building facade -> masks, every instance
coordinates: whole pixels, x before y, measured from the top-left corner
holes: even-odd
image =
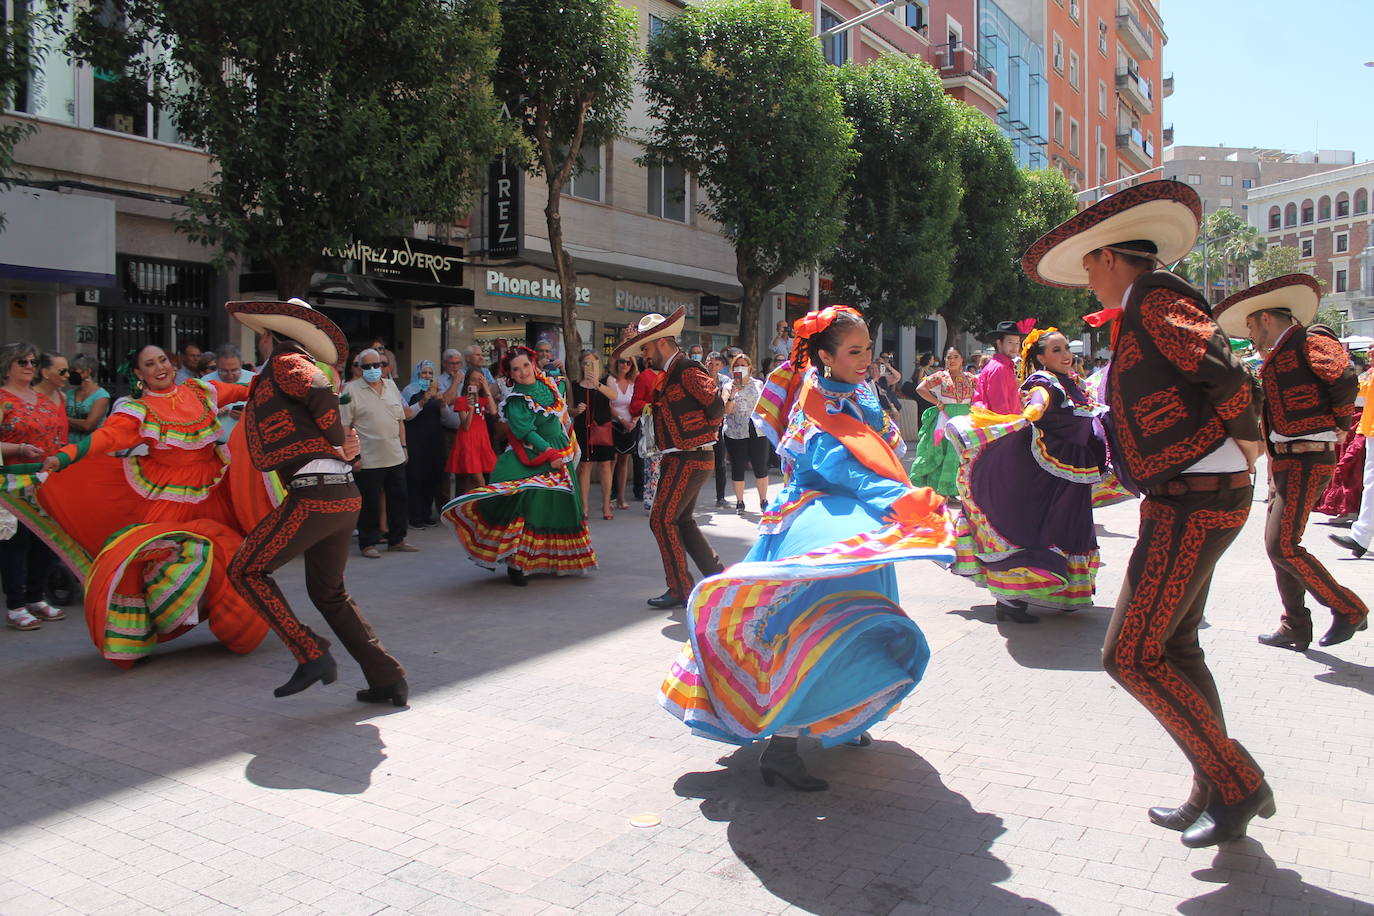
[[[1261,232],[1267,244],[1298,248],[1301,267],[1324,283],[1323,307],[1338,309],[1350,320],[1349,332],[1374,337],[1374,241],[1370,233],[1371,197],[1374,193],[1374,160],[1249,190],[1249,223]]]
[[[1175,146],[1165,150],[1163,176],[1192,185],[1203,201],[1205,214],[1228,208],[1245,219],[1248,215],[1248,196],[1253,189],[1355,164],[1354,151],[1328,150],[1317,152],[1291,153],[1273,149],[1194,146]]]

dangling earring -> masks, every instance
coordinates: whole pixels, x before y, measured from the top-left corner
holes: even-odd
[[[829,378],[831,377],[831,368],[828,364],[824,366],[824,377]]]

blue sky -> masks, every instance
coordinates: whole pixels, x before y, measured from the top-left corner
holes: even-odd
[[[1369,0],[1242,0],[1162,0],[1162,14],[1169,41],[1164,50],[1163,70],[1176,75],[1176,92],[1162,104],[1164,124],[1175,124],[1175,145],[1214,145],[1271,147],[1294,151],[1317,149],[1354,149],[1357,162],[1374,158],[1374,69],[1363,64],[1374,59],[1374,3]]]

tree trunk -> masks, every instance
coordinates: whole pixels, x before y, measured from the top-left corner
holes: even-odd
[[[939,350],[945,350],[954,345],[957,339],[963,332],[965,325],[963,321],[956,316],[952,316],[941,313],[941,317],[945,318],[946,330],[946,338]]]
[[[564,348],[564,373],[572,383],[579,381],[581,376],[580,356],[582,347],[576,324],[576,276],[572,256],[565,251],[561,223],[561,188],[556,190],[550,185],[545,214],[551,252],[560,287],[561,319]]]
[[[308,297],[314,269],[314,261],[298,261],[280,259],[272,261],[278,298],[284,301],[294,297],[304,299]]]
[[[758,321],[761,307],[768,292],[786,277],[779,274],[766,274],[750,265],[750,259],[743,253],[737,250],[737,277],[741,282],[742,296],[739,320],[739,347],[756,365],[760,364],[761,355],[758,351]]]

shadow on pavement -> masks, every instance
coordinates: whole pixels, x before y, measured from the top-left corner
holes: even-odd
[[[1101,648],[1112,612],[1111,608],[1092,607],[1069,613],[1042,608],[1030,607],[1030,612],[1041,619],[1039,624],[1020,624],[1010,621],[996,622],[994,604],[981,604],[966,610],[954,610],[949,613],[997,627],[1004,640],[1009,654],[1021,667],[1048,670],[1081,671],[1101,671]]]
[[[1135,539],[1138,535],[1134,532],[1115,532],[1108,530],[1102,523],[1096,523],[1094,527],[1095,531],[1095,535],[1099,538],[1114,538]]]
[[[1314,679],[1321,682],[1355,689],[1374,696],[1374,667],[1357,664],[1322,651],[1310,649],[1304,655],[1309,659],[1326,665],[1330,670],[1315,675]]]
[[[265,788],[289,790],[308,789],[339,795],[360,795],[369,788],[373,771],[387,758],[378,726],[368,723],[352,723],[357,711],[351,710],[347,714],[319,720],[314,724],[286,732],[272,730],[244,741],[243,750],[254,755],[245,768],[245,777],[254,784]]]
[[[1221,885],[1215,891],[1183,901],[1176,909],[1186,916],[1205,916],[1254,912],[1332,914],[1374,914],[1374,906],[1354,898],[1346,897],[1305,882],[1296,870],[1279,867],[1256,840],[1247,838],[1228,845],[1227,851],[1219,854],[1212,867],[1193,872],[1192,876],[1199,881]],[[1229,867],[1224,863],[1228,860],[1240,860],[1237,868]]]
[[[904,902],[952,913],[1053,914],[1059,912],[1041,901],[1020,896],[997,886],[1012,875],[1008,866],[989,852],[993,840],[1006,831],[1000,817],[975,810],[964,797],[946,787],[933,767],[921,756],[893,742],[877,741],[869,749],[802,747],[811,772],[830,781],[831,790],[814,794],[764,786],[757,772],[759,745],[741,748],[719,761],[726,769],[684,774],[673,787],[680,797],[701,799],[700,810],[709,821],[728,822],[727,839],[740,864],[737,874],[722,874],[728,878],[747,878],[749,871],[773,895],[818,916],[889,912]]]

